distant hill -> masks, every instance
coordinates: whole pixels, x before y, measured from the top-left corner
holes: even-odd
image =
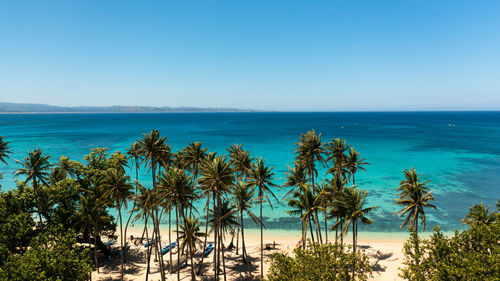
[[[136,106],[77,106],[73,107],[65,106],[57,106],[42,104],[14,103],[0,102],[0,113],[148,113],[187,112],[253,112],[256,110],[251,110],[231,108],[209,108],[187,107],[170,107],[166,106],[162,107]]]

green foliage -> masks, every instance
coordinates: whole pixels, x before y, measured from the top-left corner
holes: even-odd
[[[305,249],[296,248],[294,252],[294,258],[282,253],[271,255],[271,266],[266,280],[273,281],[281,280],[279,281],[330,280],[352,280],[352,268],[354,261],[356,264],[356,280],[367,280],[368,274],[370,270],[368,257],[362,252],[354,253],[342,250],[342,247],[331,244],[318,244],[308,243],[308,247]]]
[[[89,280],[89,274],[92,270],[88,249],[82,250],[74,246],[76,242],[73,232],[62,232],[61,228],[53,228],[48,231],[36,237],[31,241],[29,250],[24,255],[10,255],[4,265],[0,270],[0,280],[10,280],[14,281],[19,280]]]
[[[479,280],[500,280],[500,224],[498,221],[492,225],[479,224],[475,224],[468,230],[461,232],[456,231],[454,237],[447,237],[441,232],[439,228],[435,228],[433,234],[430,239],[420,240],[420,253],[413,250],[417,241],[414,233],[406,243],[404,250],[406,258],[405,266],[402,270],[401,276],[407,280]],[[421,260],[419,264],[414,263],[417,260]]]

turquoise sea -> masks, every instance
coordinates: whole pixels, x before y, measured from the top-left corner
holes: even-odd
[[[128,145],[152,129],[159,129],[176,151],[191,141],[200,141],[211,150],[226,155],[226,148],[235,143],[240,143],[255,156],[263,156],[274,169],[277,183],[282,183],[287,166],[292,163],[294,146],[300,133],[313,129],[321,133],[324,141],[334,138],[344,138],[361,153],[371,165],[367,167],[367,172],[360,172],[356,177],[357,187],[368,191],[368,205],[380,207],[371,217],[376,223],[362,229],[366,231],[398,231],[401,220],[392,214],[398,208],[392,203],[396,196],[395,190],[401,179],[405,168],[414,167],[431,181],[430,185],[434,192],[438,211],[428,211],[428,230],[437,224],[447,231],[463,227],[460,221],[473,203],[484,202],[493,206],[500,197],[500,112],[365,112],[361,113],[196,113],[164,114],[22,114],[0,115],[0,135],[5,136],[13,152],[7,166],[0,163],[0,171],[5,177],[0,183],[5,191],[14,188],[13,173],[18,166],[13,159],[22,159],[30,149],[39,148],[52,156],[51,161],[56,162],[62,154],[79,161],[94,147],[109,147],[111,151],[124,150]],[[272,209],[265,207],[266,227],[274,229],[300,229],[299,219],[286,215],[287,207],[283,199]],[[147,185],[152,183],[144,168],[140,180]],[[275,189],[276,196],[281,199],[287,190]]]

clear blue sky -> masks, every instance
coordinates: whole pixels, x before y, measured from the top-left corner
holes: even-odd
[[[195,1],[75,1],[22,1],[0,0],[0,101],[42,103],[61,105],[127,105],[231,107],[271,110],[389,110],[438,109],[500,109],[500,1]]]

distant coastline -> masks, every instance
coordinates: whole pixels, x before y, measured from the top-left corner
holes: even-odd
[[[184,107],[171,107],[165,106],[161,107],[139,106],[60,106],[41,104],[15,103],[0,102],[0,114],[64,114],[87,113],[192,113],[215,112],[260,112],[256,110],[232,108],[216,108]]]

